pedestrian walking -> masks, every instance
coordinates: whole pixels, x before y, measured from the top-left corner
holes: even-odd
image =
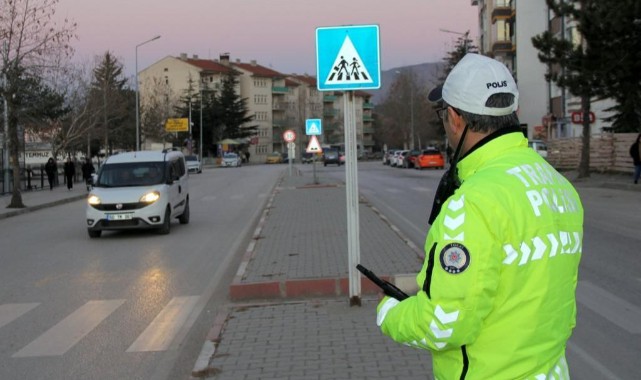
[[[68,157],[66,162],[64,164],[63,169],[66,182],[66,183],[68,190],[72,190],[73,186],[73,182],[75,173],[75,165],[71,158],[72,157]]]
[[[57,165],[53,158],[51,157],[50,157],[45,165],[45,170],[50,188],[52,191],[55,183],[55,177],[57,174]]]
[[[91,191],[92,181],[92,174],[95,173],[95,169],[89,157],[87,157],[81,168],[84,181],[85,181],[87,189],[87,191]]]
[[[437,114],[442,121],[448,141],[455,148],[450,168],[443,178],[436,195],[425,247],[425,261],[417,279],[420,289],[416,294],[401,301],[385,296],[377,307],[377,322],[383,332],[399,343],[432,351],[434,379],[570,379],[564,349],[574,327],[577,312],[575,295],[579,262],[582,254],[583,210],[579,196],[571,184],[534,151],[528,148],[527,139],[521,131],[517,114],[519,92],[510,71],[499,61],[477,54],[467,54],[451,71],[443,85],[432,90],[427,98],[441,106]]]
[[[634,184],[638,184],[639,179],[641,175],[641,157],[640,146],[641,134],[639,134],[635,142],[631,145],[629,153],[633,160],[634,166],[635,166],[633,180]]]

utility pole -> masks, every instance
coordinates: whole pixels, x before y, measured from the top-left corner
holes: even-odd
[[[2,88],[4,89],[3,93],[4,119],[3,148],[3,193],[9,193],[9,147],[8,124],[8,105],[6,97],[6,87],[8,84],[6,69],[7,71],[8,55],[8,49],[7,42],[4,40],[3,47],[3,52],[2,56],[4,63],[2,74]]]

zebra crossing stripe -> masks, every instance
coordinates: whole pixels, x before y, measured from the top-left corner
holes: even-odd
[[[60,356],[64,354],[90,332],[126,301],[123,298],[118,300],[102,300],[90,301],[68,316],[21,350],[12,356],[13,358],[25,357],[48,356]]]
[[[162,351],[167,349],[178,332],[185,322],[198,301],[199,296],[187,296],[183,297],[174,297],[145,330],[127,350],[126,352],[139,352]]]
[[[22,304],[6,304],[0,305],[0,328],[8,324],[39,305],[39,303],[24,303]]]

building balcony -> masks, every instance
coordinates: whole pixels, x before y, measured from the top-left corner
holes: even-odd
[[[272,110],[277,111],[284,111],[288,108],[288,104],[284,102],[273,102],[272,106]]]
[[[492,45],[492,52],[495,56],[498,53],[511,53],[513,50],[513,45],[511,41],[507,40],[502,40],[504,41],[495,41]]]
[[[332,95],[327,95],[323,96],[323,102],[332,102],[336,101],[337,97],[338,96]]]
[[[367,103],[363,103],[363,109],[373,109],[375,104],[371,103],[365,102]]]
[[[275,128],[282,128],[286,126],[287,124],[286,120],[282,119],[276,119],[272,121],[272,126]]]
[[[370,115],[363,115],[363,122],[372,122],[374,120],[372,116]]]
[[[272,87],[272,93],[275,94],[285,94],[289,93],[289,88],[285,87]]]
[[[326,117],[332,118],[337,116],[338,114],[338,110],[334,109],[324,109],[323,112],[323,116]]]
[[[375,145],[374,140],[371,138],[364,137],[363,140],[363,145],[367,147]]]
[[[497,20],[502,19],[506,20],[511,19],[512,15],[512,8],[509,3],[509,1],[497,1],[496,5],[492,11],[492,23],[495,23]]]
[[[374,134],[375,132],[374,128],[370,127],[363,127],[363,134]]]

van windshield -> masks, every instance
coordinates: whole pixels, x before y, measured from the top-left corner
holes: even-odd
[[[95,186],[100,187],[124,187],[147,186],[165,183],[165,167],[164,162],[136,162],[130,163],[107,164],[102,166],[97,182]]]

